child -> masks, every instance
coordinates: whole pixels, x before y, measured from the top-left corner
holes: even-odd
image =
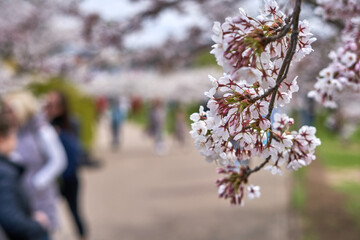
[[[20,180],[22,175],[23,169],[9,160],[8,155],[15,149],[17,140],[16,132],[15,118],[10,108],[7,106],[0,100],[0,225],[9,239],[24,240],[42,240],[48,238],[46,230],[48,223],[48,218],[43,212],[32,212],[29,205],[29,201],[22,188]]]

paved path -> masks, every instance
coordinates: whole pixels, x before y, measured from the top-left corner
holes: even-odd
[[[82,176],[84,188],[83,196],[84,208],[91,230],[91,239],[96,240],[188,240],[289,240],[288,233],[288,177],[273,176],[267,172],[261,173],[253,176],[252,183],[262,187],[262,198],[251,201],[246,201],[245,207],[231,207],[228,202],[217,198],[217,190],[214,183],[217,176],[214,165],[206,163],[194,148],[190,138],[187,145],[183,148],[179,147],[172,141],[168,140],[168,153],[162,157],[154,154],[151,141],[145,137],[140,129],[128,123],[124,129],[124,143],[119,153],[112,153],[107,147],[107,135],[103,127],[99,133],[99,142],[96,154],[103,159],[103,167],[99,169],[85,169]],[[62,205],[61,212],[63,226],[55,238],[69,240],[73,239],[68,217]]]

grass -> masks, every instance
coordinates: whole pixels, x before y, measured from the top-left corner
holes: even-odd
[[[349,140],[345,141],[339,137],[336,133],[329,130],[321,123],[325,123],[326,114],[320,114],[317,118],[317,136],[322,140],[322,144],[317,151],[320,160],[323,165],[331,170],[344,169],[356,169],[360,168],[360,128],[352,134]],[[335,190],[345,195],[347,200],[345,208],[352,215],[360,228],[360,183],[342,181],[335,185]]]
[[[326,114],[322,113],[317,116],[316,124],[317,132],[316,136],[320,138],[322,143],[316,150],[320,160],[326,167],[333,168],[354,168],[352,167],[360,168],[360,132],[356,131],[348,141],[342,139],[335,133],[325,127],[324,125],[326,117]]]
[[[360,227],[360,183],[346,181],[348,182],[342,182],[336,185],[335,188],[337,191],[341,192],[346,195],[346,209],[353,217],[359,227]]]
[[[150,103],[146,102],[142,106],[137,113],[130,113],[128,117],[128,120],[139,125],[143,127],[146,127],[148,123],[149,111],[150,107]],[[175,128],[175,115],[177,110],[178,104],[174,103],[170,103],[166,105],[166,118],[165,127],[166,131],[168,134],[172,134],[174,132]],[[185,114],[185,119],[188,126],[190,126],[191,121],[190,119],[190,115],[195,112],[198,112],[200,103],[194,103],[192,104],[188,104],[184,106],[183,107]]]
[[[319,240],[319,238],[315,233],[311,232],[307,232],[302,238],[302,240]]]
[[[306,170],[307,169],[303,168],[296,171],[293,174],[293,189],[291,197],[291,203],[292,205],[295,209],[299,213],[303,211],[306,205],[306,190],[304,180],[306,177]]]
[[[139,125],[146,128],[148,119],[149,111],[149,105],[148,103],[144,103],[141,107],[136,113],[130,112],[128,116],[128,120]]]
[[[322,143],[316,150],[318,160],[325,168],[330,170],[339,169],[349,169],[360,168],[360,127],[346,142],[335,132],[325,127],[325,122],[329,113],[325,112],[317,114],[315,125],[317,129],[316,136],[320,138]],[[303,168],[293,173],[293,189],[291,197],[291,203],[295,210],[303,219],[305,227],[302,240],[315,240],[319,239],[315,230],[311,226],[312,219],[307,219],[307,216],[305,212],[307,201],[307,192],[305,180],[307,172],[307,168]],[[360,227],[360,184],[353,182],[340,182],[335,186],[335,190],[343,194],[347,200],[344,208],[349,212]],[[295,126],[295,128],[299,128],[299,126]]]
[[[356,168],[360,167],[360,144],[354,143],[350,143],[345,145],[336,140],[329,140],[320,136],[322,141],[322,144],[317,151],[323,164],[327,167],[334,168],[349,168],[356,167]]]
[[[196,56],[192,63],[193,66],[198,68],[201,67],[218,67],[218,66],[216,62],[216,57],[215,59],[214,55],[210,54],[208,49],[207,49],[203,51]]]
[[[291,197],[291,204],[299,216],[301,217],[303,226],[303,232],[301,238],[301,240],[318,240],[319,238],[315,231],[313,227],[312,221],[313,220],[308,218],[306,214],[307,192],[305,180],[307,176],[307,168],[302,168],[297,171],[293,172],[293,187]]]

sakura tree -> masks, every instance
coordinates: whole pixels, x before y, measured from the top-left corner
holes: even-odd
[[[325,107],[336,108],[339,102],[343,99],[347,99],[350,97],[358,96],[360,89],[360,16],[360,1],[356,0],[341,1],[327,0],[319,0],[316,2],[320,5],[316,8],[316,12],[321,15],[325,20],[342,21],[343,29],[341,35],[341,40],[337,49],[330,52],[328,57],[332,60],[327,67],[320,71],[316,84],[314,86],[315,89],[308,94]]]
[[[97,61],[102,57],[104,52],[111,48],[118,48],[120,44],[118,27],[119,23],[105,20],[99,16],[95,16],[92,14],[84,13],[80,8],[80,1],[76,0],[62,1],[31,0],[27,1],[19,0],[3,1],[0,4],[0,15],[4,21],[0,25],[0,59],[5,62],[11,62],[14,66],[16,74],[46,74],[52,76],[64,73],[65,69],[71,72],[77,71],[84,65],[90,65],[90,61],[84,62],[85,56],[93,62]]]
[[[224,176],[216,181],[219,197],[229,199],[231,204],[244,205],[244,197],[246,193],[249,199],[260,197],[260,187],[250,184],[250,176],[263,169],[269,171],[273,174],[282,174],[282,168],[292,171],[308,165],[315,159],[315,149],[321,142],[315,135],[316,129],[310,126],[303,126],[297,131],[291,131],[290,127],[294,124],[294,120],[285,114],[273,113],[275,108],[280,108],[290,103],[294,93],[298,91],[297,76],[293,79],[287,79],[287,75],[293,62],[298,62],[313,51],[311,44],[316,40],[310,31],[309,24],[306,20],[300,22],[301,0],[296,0],[291,14],[287,15],[280,10],[279,6],[275,0],[264,0],[264,7],[258,17],[250,17],[243,9],[239,9],[239,15],[226,18],[224,23],[215,22],[213,29],[213,38],[214,44],[211,53],[215,55],[217,62],[224,70],[224,75],[218,79],[209,76],[212,86],[205,94],[209,99],[207,103],[207,112],[202,105],[199,112],[191,115],[192,125],[191,135],[194,139],[196,147],[208,162],[215,162],[221,166],[217,172]],[[258,165],[251,169],[244,161],[251,158]]]
[[[139,3],[144,3],[145,7],[122,21],[120,29],[124,49],[128,51],[123,57],[127,57],[133,68],[149,68],[158,69],[163,72],[177,71],[181,68],[188,68],[197,56],[207,50],[211,45],[211,40],[209,37],[208,30],[212,23],[219,19],[223,19],[228,15],[233,14],[237,6],[246,0],[187,0],[179,1],[157,0],[143,1],[133,0],[130,2]],[[130,46],[129,42],[133,44],[133,39],[143,39],[142,34],[149,24],[157,24],[163,15],[176,15],[179,22],[184,21],[192,11],[196,11],[197,21],[194,20],[186,26],[186,30],[182,31],[175,26],[173,32],[183,32],[183,34],[178,34],[170,33],[163,39],[157,38],[157,44],[146,44],[146,41],[140,41],[140,45]]]

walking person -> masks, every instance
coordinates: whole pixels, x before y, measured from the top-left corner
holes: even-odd
[[[112,114],[111,119],[112,117],[112,123],[113,141],[113,145],[114,149],[117,149],[121,144],[123,140],[123,134],[122,136],[123,129],[123,125],[126,120],[128,113],[129,107],[129,103],[128,98],[124,95],[120,97],[119,96],[118,100],[115,100],[114,105],[113,105],[111,110]]]
[[[47,97],[46,114],[49,120],[56,130],[63,146],[64,147],[67,159],[67,167],[61,176],[60,187],[61,193],[66,201],[75,223],[79,239],[83,240],[87,239],[87,230],[82,216],[80,212],[79,198],[81,186],[80,180],[78,176],[79,164],[80,157],[82,156],[82,150],[78,134],[78,126],[71,120],[67,102],[65,95],[59,92],[51,92]]]
[[[122,125],[125,118],[126,113],[122,110],[124,110],[122,105],[118,98],[113,97],[111,98],[110,99],[110,107],[109,105],[110,115],[111,132],[112,138],[112,146],[115,151],[118,147],[119,147],[121,135]]]
[[[163,133],[165,121],[165,112],[164,108],[163,103],[161,100],[157,99],[152,102],[152,104],[149,113],[149,119],[147,128],[147,132],[150,136],[154,138],[155,144],[155,151],[158,155],[162,155],[165,154],[166,148],[164,141]]]
[[[48,239],[46,230],[49,226],[49,221],[45,213],[39,211],[35,212],[31,209],[28,198],[21,183],[21,179],[24,174],[24,169],[23,167],[12,162],[9,158],[10,153],[15,149],[17,140],[16,131],[16,119],[10,108],[8,108],[0,99],[0,183],[0,220],[1,234],[0,239],[5,240],[43,240]]]
[[[22,182],[25,189],[30,199],[31,206],[34,210],[44,212],[49,219],[49,230],[52,234],[58,227],[57,203],[58,195],[58,189],[56,181],[59,176],[63,171],[66,166],[66,159],[64,150],[54,129],[39,112],[37,101],[31,93],[24,91],[20,91],[7,94],[4,99],[14,112],[19,124],[18,137],[18,144],[15,150],[12,160],[18,164],[25,168],[25,170]]]
[[[187,132],[186,129],[186,119],[185,112],[184,108],[180,105],[179,104],[176,108],[175,113],[175,124],[174,122],[175,128],[174,130],[175,138],[179,143],[182,146],[186,145],[185,144],[185,137]]]

